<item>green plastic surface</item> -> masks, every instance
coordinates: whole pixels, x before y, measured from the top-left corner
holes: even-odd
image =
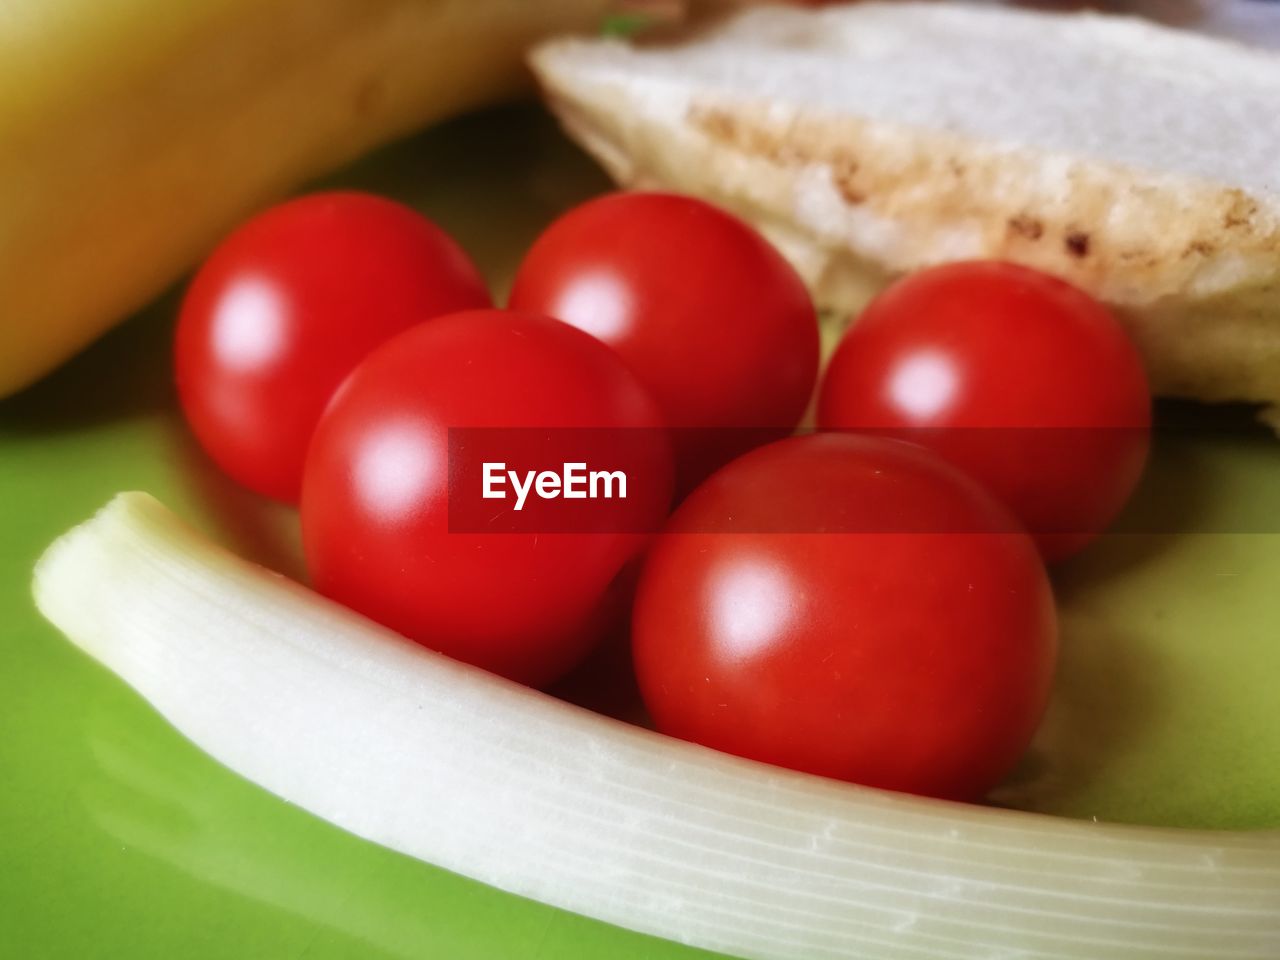
[[[284,571],[297,572],[296,521],[290,511],[244,493],[214,471],[183,429],[169,382],[168,350],[175,300],[171,295],[38,386],[0,406],[0,955],[39,958],[392,958],[693,958],[702,954],[505,895],[349,836],[239,779],[188,744],[127,687],[76,651],[35,613],[28,591],[31,567],[45,544],[123,489],[145,489],[240,552]],[[1231,432],[1163,441],[1134,509],[1157,534],[1109,536],[1056,575],[1064,628],[1060,680],[1043,734],[996,801],[1084,818],[1231,828],[1280,826],[1280,535],[1246,531],[1280,528],[1280,444],[1264,432]],[[500,291],[537,229],[572,202],[608,187],[602,175],[535,111],[521,108],[468,118],[398,145],[332,180],[410,201],[455,234],[486,268]],[[570,685],[591,700],[589,676]]]

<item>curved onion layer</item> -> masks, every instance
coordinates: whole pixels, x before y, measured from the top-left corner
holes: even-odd
[[[508,891],[634,930],[759,960],[822,960],[826,958],[1259,958],[1280,958],[1280,837],[1273,833],[1202,832],[1106,825],[908,797],[819,779],[726,756],[597,715],[429,652],[207,541],[145,494],[123,494],[51,547],[36,569],[35,594],[40,610],[78,645],[133,686],[180,731],[226,766],[287,800],[355,834]]]

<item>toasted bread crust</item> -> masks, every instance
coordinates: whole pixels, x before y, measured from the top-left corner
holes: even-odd
[[[534,61],[554,108],[568,130],[625,186],[661,186],[707,197],[756,222],[792,258],[823,306],[846,312],[861,305],[846,291],[864,289],[853,277],[871,267],[888,276],[940,262],[973,258],[1005,258],[1063,276],[1111,305],[1136,337],[1157,392],[1206,400],[1280,403],[1280,200],[1188,177],[1139,171],[1090,160],[812,110],[696,93],[664,99],[640,97],[622,85],[577,84],[552,45]]]
[[[909,130],[855,119],[805,115],[782,116],[762,105],[728,106],[695,100],[686,111],[686,123],[707,141],[713,154],[725,150],[794,182],[790,215],[806,229],[899,272],[962,256],[1009,257],[1065,276],[1119,305],[1141,306],[1169,296],[1204,297],[1274,277],[1280,269],[1280,219],[1275,208],[1241,190],[1020,150],[1000,149],[946,134]],[[841,208],[806,205],[804,193],[823,189],[812,177],[802,182],[799,174],[823,169]],[[894,234],[868,237],[860,220],[895,224]]]

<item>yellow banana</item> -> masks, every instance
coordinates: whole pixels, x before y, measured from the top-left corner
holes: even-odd
[[[26,386],[154,296],[248,211],[275,196],[419,125],[510,94],[521,84],[523,50],[545,34],[596,26],[612,0],[0,0],[0,397]]]

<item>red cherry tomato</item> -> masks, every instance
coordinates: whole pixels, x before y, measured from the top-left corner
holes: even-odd
[[[512,307],[550,314],[597,337],[617,350],[659,403],[671,427],[692,429],[674,435],[683,487],[689,486],[749,447],[786,435],[795,427],[810,400],[817,372],[819,344],[814,308],[798,275],[768,242],[742,221],[698,199],[660,193],[619,193],[587,202],[560,218],[541,235],[520,265],[510,300]]]
[[[292,502],[298,498],[305,452],[317,419],[341,381],[373,347],[412,325],[439,314],[490,305],[483,279],[465,253],[439,228],[409,208],[378,197],[356,193],[320,193],[283,203],[253,218],[225,239],[195,276],[181,308],[176,341],[177,380],[182,407],[197,438],[221,468],[244,485],[267,496]]]
[[[715,474],[685,501],[650,550],[633,612],[633,648],[638,681],[657,727],[668,734],[761,761],[874,786],[946,798],[969,799],[980,795],[1006,773],[1028,744],[1046,705],[1056,654],[1056,624],[1051,590],[1035,546],[1007,511],[969,478],[921,447],[893,440],[849,434],[821,434],[784,440],[749,453]]]
[[[968,262],[928,269],[903,279],[876,298],[857,319],[832,358],[821,390],[818,418],[821,428],[882,428],[929,446],[973,475],[1009,505],[1036,538],[1047,560],[1059,559],[1082,548],[1115,518],[1140,479],[1148,448],[1151,400],[1140,356],[1110,312],[1091,297],[1062,280],[1007,262]]]
[[[458,313],[411,329],[373,351],[345,382],[318,424],[306,465],[301,508],[304,549],[310,574],[319,591],[436,650],[535,686],[551,682],[582,657],[603,629],[609,584],[665,517],[671,493],[672,455],[658,407],[613,352],[578,330],[546,317],[492,310]],[[555,469],[572,460],[612,470],[621,456],[628,463],[626,496],[609,502],[617,508],[604,523],[606,503],[592,500],[544,500],[569,513],[543,513],[526,524],[507,486],[502,500],[482,498],[480,461]]]

